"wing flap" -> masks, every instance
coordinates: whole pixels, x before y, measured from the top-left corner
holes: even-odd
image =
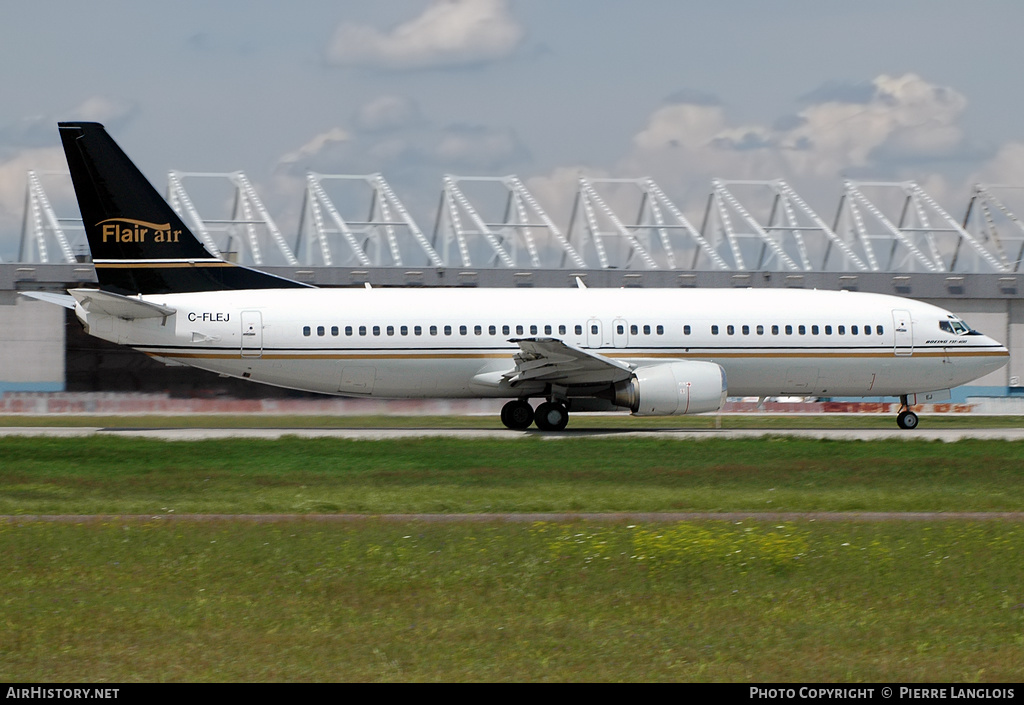
[[[566,386],[585,384],[612,383],[629,379],[633,372],[632,366],[554,338],[524,338],[509,340],[519,345],[520,351],[514,355],[515,369],[503,374],[503,378],[513,385],[531,381],[544,381]]]

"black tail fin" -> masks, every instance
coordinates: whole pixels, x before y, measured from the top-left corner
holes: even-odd
[[[258,289],[304,287],[308,285],[224,261],[212,256],[99,123],[69,122],[58,125],[101,289],[124,294],[155,294],[233,289]]]

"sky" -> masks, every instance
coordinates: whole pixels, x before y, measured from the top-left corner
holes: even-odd
[[[2,4],[0,22],[0,258],[10,262],[18,252],[28,170],[66,170],[55,124],[61,120],[100,120],[161,192],[168,170],[247,173],[288,238],[297,227],[306,172],[357,174],[381,172],[426,228],[436,209],[443,175],[519,175],[559,224],[567,222],[577,176],[652,178],[696,221],[714,179],[787,179],[821,214],[833,213],[844,179],[916,180],[959,218],[975,182],[1024,184],[1024,92],[1018,78],[1024,62],[1024,4],[1016,0],[858,0],[720,0],[410,0],[364,1],[158,0],[35,0]],[[60,203],[61,187],[55,180],[52,195]]]

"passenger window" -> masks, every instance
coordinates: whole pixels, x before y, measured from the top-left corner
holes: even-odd
[[[373,326],[373,335],[375,336],[379,336],[381,331],[380,326]]]
[[[741,329],[742,334],[745,335],[749,335],[750,333],[750,329],[749,325],[743,325]]]
[[[811,333],[814,335],[818,335],[819,333],[819,326],[817,325],[812,325],[811,329]]]
[[[774,335],[778,335],[779,333],[779,326],[777,325],[772,325],[771,330],[772,334]]]
[[[764,333],[764,326],[760,324],[756,326],[756,334],[759,335],[763,335]]]
[[[865,327],[864,325],[864,334],[867,335],[871,335],[872,331],[870,325],[866,325]]]
[[[876,334],[880,336],[883,335],[884,331],[883,326],[879,325],[880,326],[876,326]]]
[[[574,330],[576,335],[581,335],[583,334],[583,330],[582,326],[577,324],[576,326],[575,324]]]
[[[726,329],[727,334],[729,335],[733,335],[735,331],[734,330],[734,326],[732,325],[728,325]]]
[[[545,325],[544,330],[544,334],[548,335],[552,334],[552,329],[551,325]]]
[[[857,335],[858,333],[858,327],[857,325],[853,325],[852,327],[851,325],[851,334],[853,335]]]
[[[599,331],[598,325],[592,323],[591,328],[591,332],[593,335],[597,335]]]
[[[422,333],[422,327],[418,325],[416,327],[415,325],[413,331],[415,336],[420,336]]]
[[[643,328],[643,333],[646,335],[650,335],[651,331],[651,326],[649,325],[644,325]]]
[[[785,328],[785,332],[788,336],[793,334],[793,329],[792,325],[786,325]]]
[[[445,325],[443,329],[444,331],[444,335],[448,336],[452,335],[452,326],[450,325]]]
[[[438,330],[436,325],[431,325],[429,328],[429,333],[431,336],[435,336],[438,334]]]
[[[408,335],[408,328],[405,324],[400,327],[400,333],[403,337]]]
[[[683,331],[684,335],[690,335],[691,333],[691,325],[687,324],[683,326]]]
[[[664,331],[664,329],[663,325],[657,325],[656,330],[657,335],[663,335]]]
[[[845,335],[845,326],[841,325],[837,327],[838,336],[839,335]]]
[[[519,335],[523,335],[524,333],[524,329],[522,325],[517,325],[516,328],[516,334]]]
[[[303,335],[307,337],[311,335],[311,327],[309,326],[304,326],[303,329]]]
[[[395,331],[394,327],[389,325],[386,329],[386,334],[389,336],[393,336]]]
[[[496,335],[497,330],[495,325],[490,325],[488,331],[490,336],[491,335]]]
[[[460,325],[459,329],[460,335],[467,335],[468,330],[466,325]]]
[[[323,326],[318,326],[317,329],[317,335],[320,336],[324,336],[325,334],[325,327]]]
[[[345,329],[345,335],[348,336],[352,336],[353,334],[353,327],[351,326],[346,326]]]
[[[334,336],[338,336],[340,331],[338,326],[332,326],[331,331],[331,335]]]
[[[359,326],[359,335],[362,336],[366,336],[367,332],[367,329],[365,325],[363,326]]]
[[[637,335],[639,331],[638,332],[638,327],[636,324],[632,324],[630,328],[630,333],[633,335]]]
[[[510,328],[507,324],[502,327],[502,334],[505,335],[509,335],[510,333]]]
[[[711,331],[712,335],[718,335],[719,331],[719,327],[716,325],[712,325],[711,327]]]
[[[623,334],[625,331],[625,329],[623,325],[619,324],[616,328],[616,332],[619,334]]]
[[[565,335],[567,331],[566,332],[566,327],[564,324],[560,324],[558,328],[558,331],[559,335]]]
[[[799,335],[805,335],[806,333],[806,329],[805,325],[799,325],[798,327],[798,331]]]
[[[832,333],[832,327],[829,325],[825,325],[824,330],[826,335],[831,335]]]
[[[535,324],[534,324],[530,326],[530,334],[532,335],[536,335],[538,331],[537,325]]]
[[[480,336],[478,335],[482,335],[482,328],[479,324],[474,327],[474,334]]]

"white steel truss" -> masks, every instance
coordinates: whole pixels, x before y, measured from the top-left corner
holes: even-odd
[[[640,226],[632,223],[629,227],[594,186],[599,184],[606,188],[618,185],[636,185],[636,179],[592,179],[580,176],[568,229],[570,243],[573,238],[573,233],[579,230],[578,240],[583,241],[576,249],[586,253],[592,248],[601,269],[617,268],[628,269],[640,264],[639,268],[650,269],[661,268],[651,252],[650,235],[650,224]],[[671,268],[670,250],[666,254],[664,267]],[[609,251],[608,237],[612,239],[613,250]]]
[[[686,269],[704,265],[714,269],[729,270],[726,262],[654,180],[649,178],[623,179],[581,177],[568,232],[579,232],[578,238],[589,253],[591,247],[601,268],[630,267],[638,263],[645,268]],[[618,244],[629,246],[625,254],[616,259],[606,242],[607,237],[615,237]],[[636,215],[628,217],[621,213],[627,209]],[[612,208],[610,201],[620,204],[618,210]],[[606,196],[599,195],[598,188],[606,191]]]
[[[26,196],[19,256],[19,261],[46,263],[50,262],[50,248],[47,240],[52,240],[59,250],[61,258],[65,263],[76,263],[76,258],[65,231],[65,226],[82,228],[80,216],[73,218],[59,218],[53,208],[40,179],[41,175],[57,175],[68,177],[68,172],[46,172],[28,171]]]
[[[544,260],[554,261],[548,250],[560,252],[563,264],[568,260],[577,268],[586,268],[585,262],[517,176],[493,177],[473,177],[446,175],[443,180],[443,186],[434,235],[434,243],[441,239],[440,248],[446,261],[450,261],[449,248],[454,241],[462,267],[472,266],[474,251],[472,237],[480,238],[488,246],[483,250],[491,266],[539,268],[545,266]],[[502,217],[486,219],[481,215],[481,210],[467,195],[461,184],[485,185],[489,184],[500,185],[504,191]],[[540,230],[541,238],[535,235],[535,230]]]
[[[335,175],[308,173],[299,226],[296,254],[301,255],[304,235],[312,228],[306,239],[312,239],[305,249],[304,263],[312,264],[318,260],[325,266],[343,265],[354,262],[361,266],[419,266],[420,262],[407,262],[408,256],[403,254],[403,233],[410,235],[425,257],[429,266],[443,266],[444,263],[382,175],[378,173],[366,175]],[[346,184],[367,184],[370,188],[370,201],[366,219],[344,219],[324,187],[324,181]],[[335,244],[339,236],[347,249],[347,257],[340,257],[335,251]]]
[[[233,259],[244,260],[246,253],[251,263],[258,265],[275,263],[268,260],[261,234],[265,233],[277,250],[284,264],[296,266],[298,261],[244,172],[216,173],[202,173],[171,171],[168,175],[168,201],[172,207],[192,228],[212,254]],[[230,215],[225,218],[201,217],[183,183],[186,178],[224,179],[234,187]],[[223,239],[219,244],[214,234],[220,234]]]
[[[928,272],[984,271],[1006,272],[1008,267],[989,251],[956,221],[928,194],[914,182],[860,182],[846,181],[836,220],[836,232],[848,231],[864,250],[870,268],[875,271],[911,271],[917,266]],[[880,200],[886,200],[890,213],[898,209],[899,215],[892,219],[883,210]],[[875,200],[869,199],[863,189],[870,189],[877,194]]]
[[[1022,259],[1024,259],[1024,225],[1014,211],[1006,204],[1011,198],[1019,208],[1024,202],[1024,187],[995,184],[976,184],[964,218],[964,229],[977,234],[978,241],[989,244],[989,249],[997,256],[1007,271],[1020,272]]]
[[[803,199],[785,180],[730,180],[714,179],[702,228],[703,232],[716,235],[719,242],[724,238],[737,269],[763,270],[777,268],[793,271],[825,271],[830,269],[829,258],[836,252],[842,259],[830,267],[840,271],[867,271],[868,267],[856,253]]]

